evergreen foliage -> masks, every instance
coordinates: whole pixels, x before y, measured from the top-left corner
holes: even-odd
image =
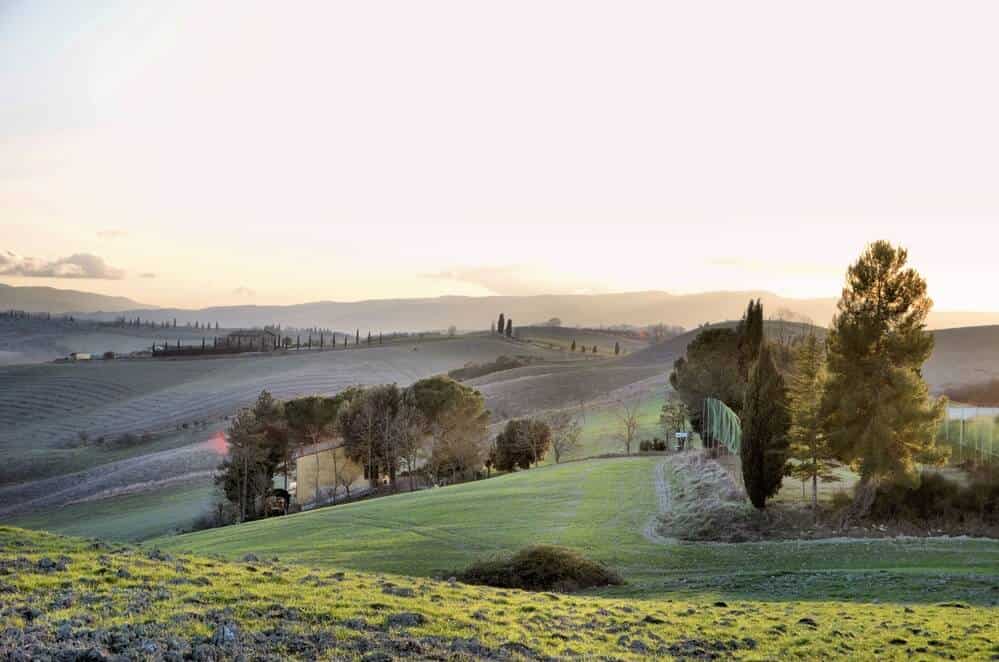
[[[822,345],[813,333],[805,336],[795,353],[794,370],[789,380],[788,391],[789,412],[791,424],[789,433],[790,455],[795,462],[790,474],[804,482],[811,481],[813,506],[817,506],[819,481],[830,483],[838,479],[832,469],[836,465],[822,425],[821,408],[826,379],[825,358]]]
[[[935,433],[944,410],[945,402],[931,399],[920,369],[933,351],[933,337],[925,329],[925,320],[932,304],[927,294],[925,281],[914,269],[906,267],[908,252],[885,241],[879,241],[869,245],[855,264],[847,271],[847,281],[827,340],[829,379],[822,407],[830,445],[837,458],[848,463],[860,473],[862,485],[876,484],[886,479],[914,484],[918,482],[917,463],[941,463],[946,457],[944,450],[935,445]]]
[[[784,381],[777,368],[768,345],[763,342],[758,351],[758,357],[751,371],[742,409],[742,440],[740,451],[744,486],[753,505],[759,509],[764,508],[767,500],[779,491],[786,470],[788,451],[788,432],[789,424]]]

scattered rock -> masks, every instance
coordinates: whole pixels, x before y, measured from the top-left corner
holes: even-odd
[[[382,590],[383,593],[399,597],[410,598],[415,597],[415,592],[412,588],[399,587],[392,585],[385,585]]]
[[[248,563],[251,562],[259,562],[259,558],[255,554],[251,553],[245,553],[241,560]]]
[[[217,626],[212,636],[212,642],[215,646],[222,647],[230,647],[236,645],[239,640],[239,633],[235,624],[227,622],[223,622]]]
[[[389,615],[386,621],[387,627],[414,627],[426,623],[426,618],[422,614],[414,612],[404,612]]]
[[[810,617],[803,617],[797,621],[799,624],[814,628],[818,628],[818,623],[814,619]]]

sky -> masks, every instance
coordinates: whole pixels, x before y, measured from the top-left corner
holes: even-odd
[[[794,297],[838,296],[846,268],[868,242],[883,238],[903,245],[928,281],[937,309],[998,311],[999,287],[993,286],[999,231],[999,87],[995,83],[997,4],[993,2],[800,2],[382,1],[378,2],[124,1],[66,3],[0,0],[0,283],[70,288],[126,296],[147,304],[188,307],[401,297],[664,290],[674,292],[763,289]]]

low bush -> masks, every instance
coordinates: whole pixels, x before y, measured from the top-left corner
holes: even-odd
[[[999,478],[985,473],[974,474],[969,483],[964,485],[949,479],[939,473],[926,471],[921,474],[918,486],[914,487],[896,483],[890,483],[880,486],[875,496],[870,515],[871,519],[885,521],[896,520],[916,522],[925,522],[945,520],[961,522],[970,517],[979,518],[988,523],[999,523]]]
[[[523,549],[511,557],[478,562],[457,576],[463,583],[484,585],[501,588],[511,588],[535,591],[548,591],[571,592],[588,588],[624,584],[623,580],[616,572],[597,562],[587,559],[575,551],[564,547],[545,545],[538,545]]]

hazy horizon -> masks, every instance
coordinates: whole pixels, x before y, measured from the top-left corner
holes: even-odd
[[[911,264],[925,276],[938,311],[999,311],[999,292],[990,286],[999,204],[997,173],[999,94],[987,84],[999,47],[991,34],[999,9],[982,1],[947,7],[918,3],[841,3],[826,9],[782,1],[765,7],[730,2],[717,6],[676,3],[512,2],[492,7],[454,1],[386,4],[300,3],[293,10],[262,2],[103,3],[59,8],[17,0],[0,5],[0,208],[0,283],[80,289],[169,308],[430,297],[660,291],[679,293],[764,289],[791,298],[837,297],[847,268],[869,241],[884,238],[909,248]]]

